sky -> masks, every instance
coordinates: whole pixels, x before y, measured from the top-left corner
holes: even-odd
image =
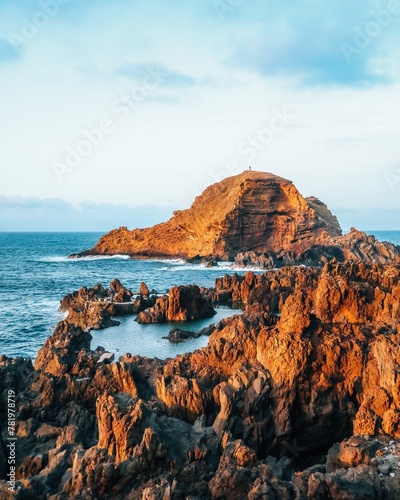
[[[399,126],[400,84],[400,0],[377,1],[367,0],[306,0],[273,2],[269,0],[113,0],[0,0],[0,231],[105,231],[119,226],[144,227],[169,218],[174,210],[187,208],[206,186],[248,168],[275,173],[292,181],[304,196],[318,196],[338,217],[344,229],[400,229],[400,155]]]

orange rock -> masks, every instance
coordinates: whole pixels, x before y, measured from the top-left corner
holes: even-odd
[[[314,198],[304,199],[291,182],[273,174],[253,171],[246,171],[241,174],[224,180],[207,188],[193,203],[190,209],[174,212],[174,216],[167,222],[159,224],[151,228],[130,231],[124,227],[114,230],[102,237],[93,249],[79,255],[111,254],[125,254],[141,257],[169,256],[191,258],[198,256],[214,256],[227,260],[233,258],[240,252],[252,251],[259,252],[279,252],[283,249],[289,249],[294,252],[301,252],[324,237],[341,235],[341,230],[338,221],[329,211],[325,205]]]
[[[257,266],[266,270],[287,265],[302,264],[320,267],[334,258],[341,262],[348,260],[379,263],[400,262],[400,251],[394,244],[378,242],[374,237],[352,228],[349,234],[343,236],[337,219],[322,202],[314,197],[304,198],[290,181],[266,172],[246,171],[241,174],[228,178],[207,188],[193,203],[189,209],[174,212],[174,216],[169,221],[144,229],[129,230],[125,227],[120,227],[103,236],[94,248],[70,257],[104,254],[108,255],[125,254],[135,258],[168,257],[179,257],[195,262],[204,262],[208,265],[215,265],[217,260],[234,260],[238,266]]]
[[[171,321],[187,321],[204,318],[209,318],[216,314],[209,300],[203,297],[197,285],[189,285],[185,286],[176,286],[172,287],[168,294],[162,297],[158,298],[154,306],[147,309],[138,314],[136,320],[140,323],[155,323]]]
[[[97,361],[102,351],[90,351],[90,334],[66,322],[61,322],[39,352],[33,369],[30,361],[0,357],[1,407],[6,408],[8,390],[16,393],[19,480],[17,485],[28,496],[41,498],[43,494],[69,498],[150,498],[160,496],[204,498],[356,498],[360,491],[365,498],[385,497],[396,498],[400,495],[400,477],[397,466],[400,455],[400,418],[399,303],[400,266],[349,262],[340,263],[334,259],[322,268],[286,267],[260,275],[226,276],[218,281],[214,290],[200,292],[205,295],[246,301],[244,314],[225,319],[216,326],[206,348],[163,361],[127,355],[111,365],[99,365]],[[289,463],[294,460],[297,468],[312,455],[326,454],[329,448],[329,460],[293,474]],[[0,497],[6,490],[7,484],[0,480]],[[0,449],[0,468],[5,462],[5,453]],[[180,314],[178,305],[173,305],[174,314]],[[378,436],[380,441],[368,438],[368,434]],[[4,422],[3,435],[8,433]]]

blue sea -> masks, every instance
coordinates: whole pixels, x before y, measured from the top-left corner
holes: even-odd
[[[99,282],[108,287],[109,282],[116,278],[133,291],[138,291],[141,280],[161,293],[176,284],[196,284],[206,286],[213,286],[215,278],[232,271],[227,264],[212,269],[199,265],[190,265],[178,260],[144,261],[131,260],[124,257],[100,257],[80,259],[67,259],[69,254],[91,248],[103,233],[0,233],[0,354],[11,356],[35,357],[38,350],[63,316],[58,310],[60,300],[67,294],[84,286],[92,286]],[[117,355],[127,352],[162,359],[199,348],[207,343],[207,338],[203,337],[173,346],[163,338],[173,325],[139,325],[130,318],[123,318],[121,326],[93,332],[92,349],[100,344]],[[179,326],[195,330],[237,312],[221,307],[213,319]],[[400,245],[400,231],[385,232],[375,231],[376,238]]]
[[[67,259],[69,254],[91,248],[103,233],[0,233],[0,354],[11,356],[35,357],[38,350],[64,315],[58,311],[60,300],[67,294],[86,286],[90,287],[99,282],[106,286],[116,277],[132,291],[138,291],[140,282],[145,281],[149,288],[162,293],[176,284],[196,284],[206,286],[213,286],[215,278],[232,271],[228,265],[216,268],[206,268],[200,265],[191,265],[179,260],[137,261],[123,257],[93,257],[81,259]],[[205,336],[175,346],[164,339],[174,325],[139,325],[131,318],[120,318],[121,326],[93,332],[92,349],[100,345],[116,354],[128,352],[162,359],[199,348],[208,343]],[[188,329],[196,330],[238,312],[221,307],[213,319],[178,326]]]

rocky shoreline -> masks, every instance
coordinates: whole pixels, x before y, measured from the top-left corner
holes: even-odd
[[[7,420],[5,412],[8,390],[16,393],[16,457],[15,484],[0,483],[0,498],[91,499],[131,499],[284,498],[347,499],[370,498],[395,499],[400,497],[400,361],[399,354],[400,284],[400,265],[331,260],[323,268],[287,267],[257,275],[253,273],[220,277],[213,288],[177,287],[164,297],[152,296],[144,285],[136,298],[116,280],[108,290],[100,286],[82,289],[64,298],[60,307],[69,313],[40,350],[33,366],[29,359],[0,357],[2,443],[0,455],[2,478],[7,474]],[[225,304],[240,301],[245,305],[243,314],[225,319],[214,327],[206,348],[165,361],[126,354],[111,364],[101,348],[91,349],[89,328],[108,327],[119,307],[127,314],[139,314],[166,321],[173,317],[186,320],[198,313],[211,315],[212,304]]]

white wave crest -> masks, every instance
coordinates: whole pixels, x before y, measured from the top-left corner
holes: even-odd
[[[127,255],[99,255],[97,256],[88,256],[77,258],[70,258],[66,256],[49,256],[39,259],[39,261],[44,262],[68,262],[70,263],[84,261],[109,260],[113,259],[128,260],[131,258]]]

